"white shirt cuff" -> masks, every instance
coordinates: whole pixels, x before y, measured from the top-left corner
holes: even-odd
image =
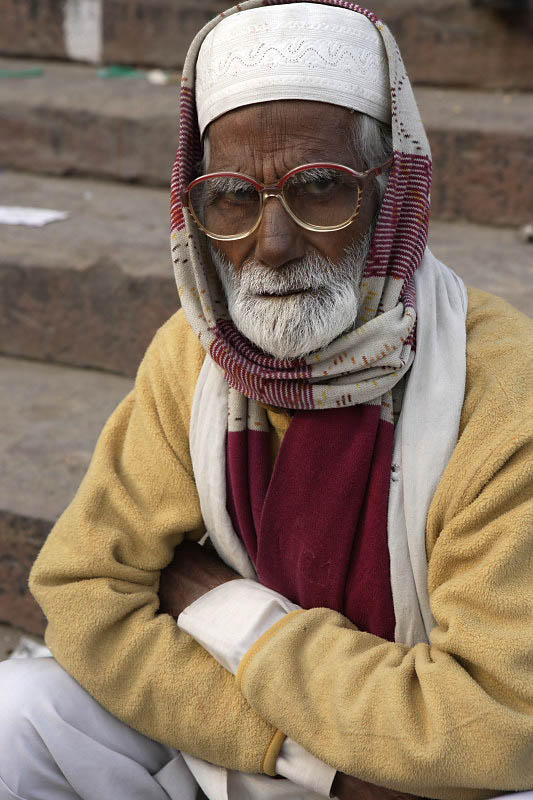
[[[329,798],[332,785],[336,774],[336,770],[323,762],[304,749],[300,744],[287,737],[284,742],[276,763],[276,773],[303,787],[308,790]]]
[[[250,579],[237,579],[222,584],[204,595],[184,610],[179,616],[177,622],[179,628],[189,634],[225,668],[235,675],[243,657],[250,648],[266,631],[287,614],[301,608],[280,594]],[[278,774],[311,791],[329,797],[336,770],[318,759],[293,740],[286,738],[276,762],[276,770]]]
[[[276,592],[254,581],[247,579],[237,579],[222,584],[208,592],[185,609],[179,616],[177,621],[178,627],[188,633],[223,666],[232,673],[236,674],[241,660],[253,644],[271,627],[288,613],[301,608]]]

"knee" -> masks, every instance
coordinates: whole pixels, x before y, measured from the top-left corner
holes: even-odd
[[[1,729],[15,725],[20,718],[31,717],[33,711],[43,703],[47,697],[61,691],[61,684],[65,681],[63,676],[68,677],[52,657],[39,659],[14,659],[6,661],[0,663],[0,694],[2,709],[0,725]]]
[[[54,703],[54,697],[61,696],[61,686],[66,675],[53,658],[41,659],[15,659],[0,663],[0,778],[7,770],[11,771],[16,760],[36,747],[42,746],[38,731],[44,719]]]
[[[20,722],[24,715],[24,710],[28,704],[29,688],[33,682],[29,678],[26,660],[14,659],[0,663],[0,693],[2,712],[0,716],[0,753],[4,753],[10,734],[19,727]]]

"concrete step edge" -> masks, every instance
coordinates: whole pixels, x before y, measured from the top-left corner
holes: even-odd
[[[67,219],[38,228],[2,225],[2,246],[0,253],[0,353],[102,369],[133,376],[154,333],[179,307],[169,250],[168,193],[164,190],[72,178],[66,179],[5,172],[0,174],[0,194],[14,205],[55,209],[69,213]]]

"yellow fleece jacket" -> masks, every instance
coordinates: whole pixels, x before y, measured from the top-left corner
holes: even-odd
[[[284,731],[333,767],[372,782],[428,797],[470,800],[533,787],[533,363],[533,322],[503,301],[478,290],[469,290],[467,378],[459,441],[433,498],[427,524],[430,600],[436,623],[430,643],[408,648],[357,630],[346,618],[329,609],[313,609],[288,615],[251,648],[234,679],[166,615],[157,615],[159,571],[171,561],[176,546],[185,538],[198,539],[204,531],[189,453],[188,435],[192,398],[205,354],[180,311],[158,331],[139,369],[135,387],[110,418],[99,439],[89,470],[74,500],[52,530],[31,572],[30,587],[48,619],[46,641],[58,661],[111,713],[151,737],[230,769],[273,774]],[[274,451],[289,424],[287,413],[269,411]]]

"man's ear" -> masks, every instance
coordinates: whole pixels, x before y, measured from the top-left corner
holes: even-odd
[[[202,157],[199,166],[199,170],[198,175],[206,174],[209,171],[210,155],[209,125],[204,132],[201,143],[202,145]]]

